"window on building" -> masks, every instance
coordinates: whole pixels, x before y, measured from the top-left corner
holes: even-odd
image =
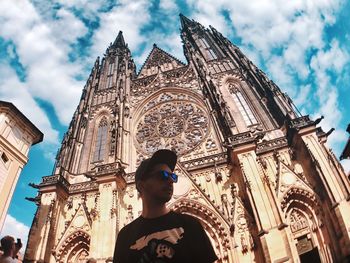
[[[96,161],[104,160],[103,159],[105,153],[107,141],[108,126],[107,119],[106,117],[103,117],[98,126],[97,135],[95,145],[95,149],[93,159],[94,163]]]
[[[208,60],[212,60],[217,59],[217,55],[216,54],[205,38],[199,38],[199,42],[201,47],[203,48],[205,55],[207,59]]]
[[[107,88],[111,88],[113,85],[113,77],[114,67],[114,63],[110,63],[108,67],[107,78]]]
[[[9,159],[5,153],[3,152],[0,154],[1,156],[2,161],[6,164],[9,160]]]
[[[243,118],[243,119],[247,126],[257,124],[257,121],[254,115],[246,101],[242,94],[238,88],[231,84],[229,86],[230,92],[237,107]]]

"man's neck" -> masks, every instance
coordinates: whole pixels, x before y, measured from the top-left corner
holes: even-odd
[[[144,202],[143,201],[142,217],[147,218],[156,218],[162,216],[166,214],[171,210],[165,206],[167,205],[165,204],[147,204]]]
[[[12,251],[8,251],[10,252],[4,252],[4,255],[3,253],[2,257],[13,257],[13,255]]]

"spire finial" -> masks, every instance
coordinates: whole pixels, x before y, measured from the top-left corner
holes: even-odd
[[[181,25],[183,29],[186,27],[192,27],[196,25],[196,23],[192,20],[191,20],[185,16],[181,13],[179,15],[180,17]]]
[[[113,46],[120,47],[125,47],[125,43],[122,31],[119,31],[118,35],[115,40],[113,44]]]

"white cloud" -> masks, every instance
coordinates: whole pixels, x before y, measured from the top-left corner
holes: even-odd
[[[94,20],[103,7],[104,8],[107,3],[108,5],[108,1],[102,0],[58,0],[56,1],[66,9],[71,9],[73,8],[80,11],[85,18]],[[39,5],[42,5],[42,0]]]
[[[319,50],[317,54],[312,58],[311,63],[312,68],[318,73],[317,71],[323,72],[326,70],[330,70],[332,69],[339,73],[342,71],[344,65],[348,62],[349,58],[349,54],[344,50],[343,50],[339,47],[339,43],[337,40],[333,39],[330,44],[330,48],[328,49],[323,50]]]
[[[279,48],[282,53],[278,56],[283,60],[279,63],[282,67],[277,74],[273,74],[273,78],[277,78],[281,75],[288,75],[294,72],[302,79],[306,78],[310,72],[305,60],[306,52],[313,48],[319,49],[324,47],[323,35],[325,26],[334,23],[335,19],[335,12],[340,5],[340,1],[325,1],[309,2],[300,0],[285,2],[281,1],[259,0],[248,1],[230,0],[218,0],[214,2],[188,0],[189,5],[194,8],[193,16],[200,22],[204,24],[217,24],[219,31],[226,32],[232,32],[234,27],[237,36],[240,37],[244,46],[253,46],[255,50],[263,60],[269,64],[268,70],[271,70],[270,66],[275,67],[275,63],[270,63],[271,58],[275,62],[276,58],[271,56],[272,52],[275,48]],[[227,12],[233,24],[229,26],[223,19],[222,12]],[[290,79],[286,81],[292,81],[292,77]]]
[[[159,6],[161,9],[163,11],[167,13],[178,13],[178,6],[177,6],[175,1],[169,0],[160,0]]]
[[[348,175],[350,174],[350,160],[348,159],[344,160],[342,160],[341,163],[344,168],[345,173]]]
[[[228,0],[224,0],[210,1],[204,1],[188,0],[189,8],[193,13],[191,14],[191,18],[199,22],[204,26],[208,27],[210,25],[214,27],[219,31],[225,35],[228,35],[231,30],[225,19],[220,12],[225,9],[232,7],[232,3]]]
[[[341,72],[343,67],[349,58],[349,54],[345,51],[340,48],[338,42],[335,40],[333,40],[330,45],[330,49],[319,50],[316,55],[312,58],[311,63],[311,67],[315,73],[315,79],[317,87],[317,93],[319,104],[323,106],[316,111],[318,115],[325,115],[325,120],[321,123],[326,129],[330,129],[332,127],[336,128],[339,124],[341,119],[341,111],[338,104],[339,99],[337,89],[332,82],[329,74],[327,73],[330,71],[334,71],[339,76]]]
[[[17,243],[17,238],[20,238],[23,245],[20,251],[23,255],[25,250],[27,243],[29,231],[30,227],[18,221],[13,217],[9,214],[7,214],[3,227],[1,231],[1,238],[4,236],[9,235],[15,238],[15,239]]]
[[[123,31],[123,35],[131,50],[136,50],[139,46],[139,45],[147,40],[141,33],[142,27],[148,23],[150,19],[149,9],[151,2],[144,0],[139,0],[137,1],[123,1],[108,12],[100,14],[100,27],[96,31],[93,37],[93,45],[92,50],[94,56],[100,55],[105,51],[109,44],[109,43],[114,41],[117,35],[119,30]]]
[[[292,77],[288,72],[285,67],[285,62],[282,56],[275,55],[270,57],[270,58],[266,63],[267,66],[272,76],[272,80],[280,85],[281,86],[286,87],[288,88],[282,89],[285,93],[286,92],[293,97],[295,94],[295,89],[291,88],[288,89],[289,85],[292,81]]]
[[[293,96],[295,97],[294,104],[297,105],[302,105],[302,108],[307,108],[308,104],[308,100],[309,101],[312,99],[308,96],[310,96],[311,86],[310,84],[306,84],[308,85],[303,85],[300,87],[300,91],[297,95]]]
[[[10,66],[2,64],[0,64],[0,72],[7,78],[0,78],[0,95],[1,99],[12,103],[36,126],[44,133],[44,140],[49,143],[53,144],[57,144],[58,140],[58,131],[53,129],[48,118],[46,114],[37,104],[32,96],[29,92],[27,87],[24,83],[20,82],[16,74]]]
[[[74,43],[76,39],[83,36],[87,33],[87,29],[81,20],[74,16],[74,14],[69,11],[62,8],[57,11],[56,18],[54,21],[50,21],[50,26],[52,33],[56,38],[59,43],[63,45],[67,45],[66,49],[69,49],[69,44]]]
[[[332,133],[327,139],[327,143],[328,147],[332,149],[338,158],[339,158],[340,154],[340,151],[337,149],[341,149],[344,148],[345,144],[343,143],[346,142],[348,137],[345,131],[340,129],[337,129],[332,132]],[[327,123],[324,125],[321,126],[324,127],[325,132],[327,132],[332,128],[326,128],[326,125],[329,125],[329,127],[332,127],[331,124]]]
[[[25,0],[12,1],[7,0],[1,2],[0,9],[0,20],[1,24],[0,33],[1,37],[14,43],[20,62],[26,70],[26,81],[27,90],[30,95],[52,103],[57,115],[62,123],[68,123],[77,104],[84,83],[76,81],[74,77],[80,70],[80,66],[69,63],[68,58],[69,48],[69,44],[86,31],[80,22],[74,19],[73,15],[65,11],[58,12],[59,21],[52,29],[49,23],[45,22],[36,11],[34,7],[29,1]],[[4,76],[5,72],[0,72],[0,76]],[[81,33],[72,32],[76,30]],[[62,34],[63,31],[68,34]]]

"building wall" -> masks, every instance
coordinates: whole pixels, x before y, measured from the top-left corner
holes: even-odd
[[[23,120],[23,115],[10,103],[0,101],[0,205],[0,230],[2,229],[12,197],[14,191],[21,172],[28,159],[28,153],[32,144],[38,141],[38,137],[40,137],[40,133],[27,119]]]
[[[325,145],[328,136],[307,116],[301,116],[289,98],[231,43],[213,28],[207,29],[198,23],[181,16],[182,36],[187,64],[181,62],[155,45],[138,74],[121,32],[107,50],[103,60],[97,59],[85,86],[81,99],[59,151],[53,175],[42,178],[37,198],[40,202],[32,225],[25,257],[28,262],[80,262],[92,256],[102,263],[112,259],[115,241],[120,229],[140,215],[143,208],[134,183],[134,173],[140,162],[158,149],[167,148],[177,152],[179,160],[175,170],[180,180],[174,187],[174,194],[168,205],[173,210],[192,215],[200,221],[207,233],[221,262],[311,262],[308,257],[324,262],[345,262],[349,253],[349,181],[337,160]]]

